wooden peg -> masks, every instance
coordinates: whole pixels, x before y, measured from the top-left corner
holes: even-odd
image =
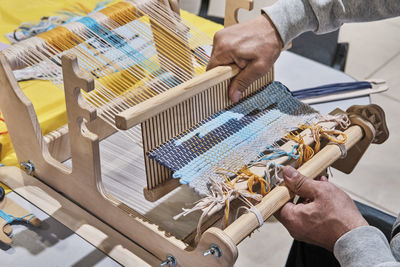
[[[6,224],[3,228],[3,232],[7,235],[9,236],[12,232],[12,228],[10,224]]]
[[[238,13],[239,9],[245,9],[249,11],[253,10],[254,4],[253,0],[226,0],[225,15],[224,23],[224,27],[227,27],[238,23]]]
[[[4,231],[0,231],[0,242],[1,242],[7,245],[10,245],[12,242],[11,238],[8,235],[10,234],[6,234]],[[7,223],[4,219],[0,218],[0,229],[3,229],[4,229],[4,228],[7,224]]]
[[[0,217],[0,229],[3,229],[0,232],[0,241],[5,244],[9,245],[13,242],[9,236],[12,231],[10,224],[11,223],[18,220],[18,218],[26,218],[26,220],[22,219],[23,221],[27,222],[36,227],[38,227],[41,225],[41,221],[39,219],[23,208],[18,204],[9,198],[5,197],[3,201],[0,204],[0,210],[4,213],[13,217],[12,222],[7,221],[5,218]]]

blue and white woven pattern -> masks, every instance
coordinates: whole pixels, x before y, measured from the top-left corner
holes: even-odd
[[[206,193],[209,178],[218,179],[216,170],[222,168],[236,171],[257,158],[267,147],[280,139],[288,132],[297,128],[297,126],[315,118],[316,113],[313,109],[294,98],[285,86],[278,82],[273,82],[257,93],[227,110],[223,110],[206,119],[190,130],[171,140],[150,153],[149,157],[155,159],[161,164],[174,171],[173,178],[180,178],[181,183],[188,184],[201,194]]]

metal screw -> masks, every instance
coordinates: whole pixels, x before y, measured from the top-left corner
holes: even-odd
[[[166,257],[166,258],[162,263],[161,261],[160,266],[176,267],[177,266],[177,262],[176,258],[172,255],[168,254]]]
[[[20,164],[28,175],[31,175],[32,173],[35,169],[35,165],[29,160],[26,162],[21,162]]]
[[[213,255],[215,257],[213,258],[218,258],[222,256],[222,251],[219,246],[215,244],[211,244],[209,248],[209,250],[205,251],[203,254],[203,256]]]

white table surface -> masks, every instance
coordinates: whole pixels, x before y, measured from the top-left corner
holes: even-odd
[[[60,223],[12,191],[7,196],[15,201],[28,210],[32,211],[43,223],[41,227],[37,229],[23,225],[13,225],[13,243],[10,247],[0,244],[0,266],[116,266],[120,265]],[[341,72],[292,53],[284,51],[275,65],[275,79],[281,82],[292,90],[307,88],[330,83],[347,82],[355,81],[353,78]],[[371,101],[369,97],[359,97],[354,99],[343,100],[313,105],[313,107],[323,113],[327,113],[339,106],[344,110],[348,107],[355,104],[367,104]]]

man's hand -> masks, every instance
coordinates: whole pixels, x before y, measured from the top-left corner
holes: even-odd
[[[289,202],[275,213],[276,218],[285,226],[294,239],[323,247],[332,251],[335,243],[341,236],[349,231],[358,227],[368,225],[358,210],[353,201],[347,194],[333,184],[329,183],[326,177],[322,177],[319,181],[309,179],[300,174],[297,170],[288,166],[283,169],[283,176],[286,186],[293,192],[307,201],[296,205]]]
[[[229,89],[229,97],[234,102],[239,101],[244,91],[250,86],[252,82],[266,74],[269,71],[281,52],[282,46],[282,41],[277,31],[272,23],[266,15],[262,15],[247,22],[228,27],[216,33],[214,37],[213,49],[207,70],[211,69],[217,66],[235,63],[242,71],[233,79]]]

